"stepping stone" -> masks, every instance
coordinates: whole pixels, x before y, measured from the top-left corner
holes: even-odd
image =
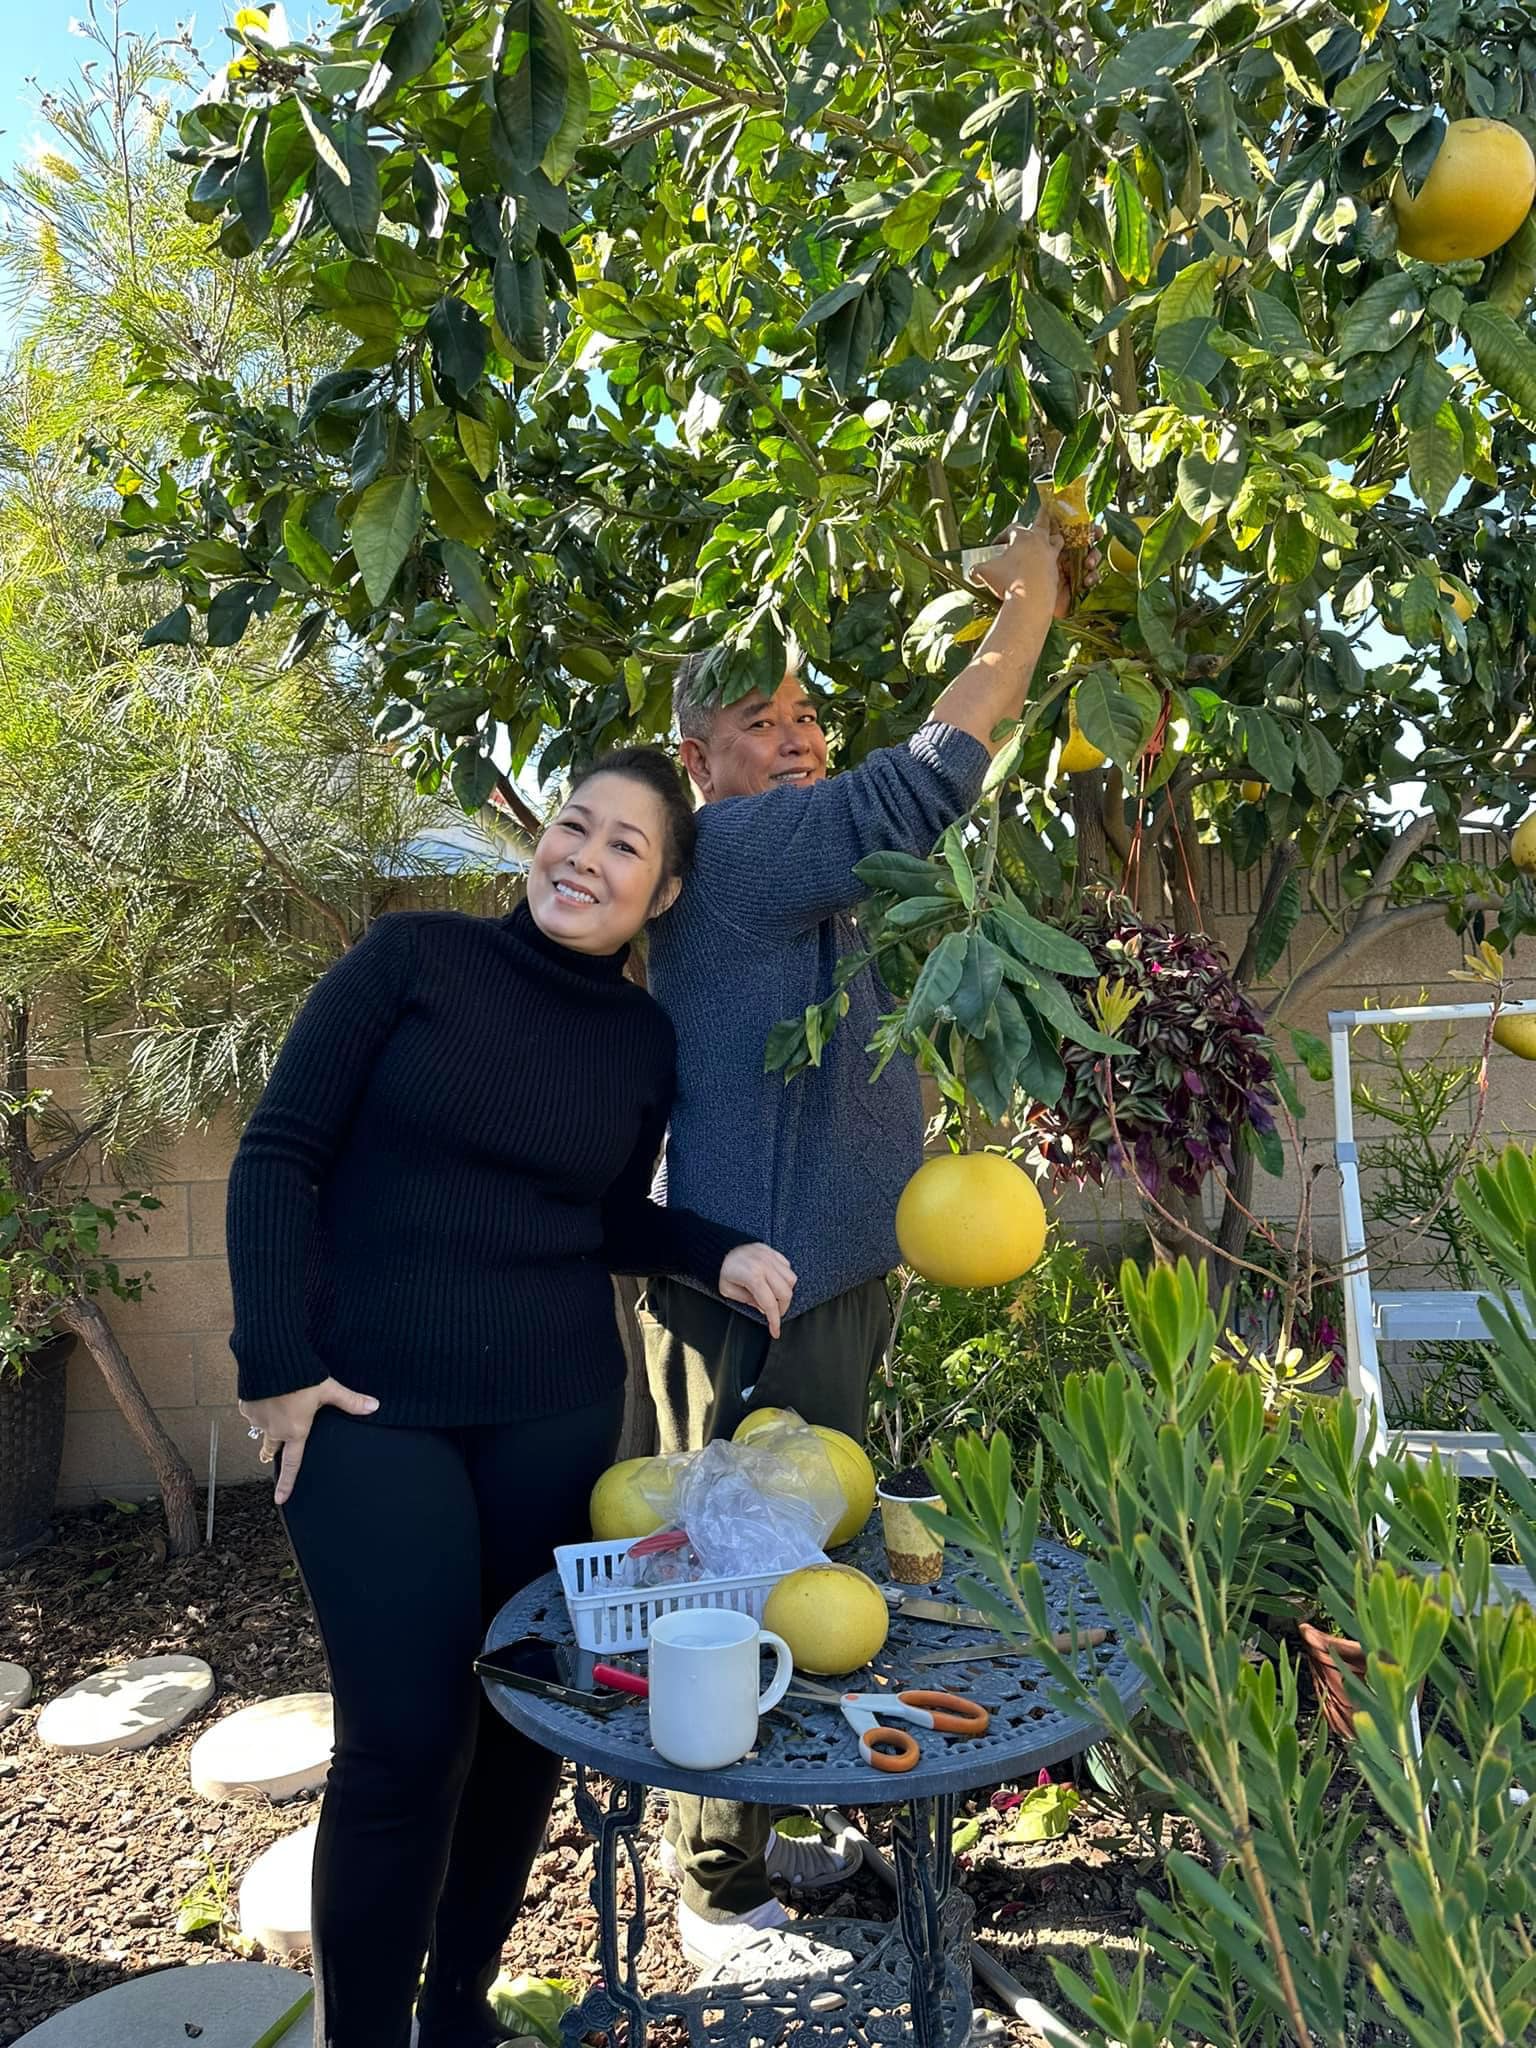
[[[16,2048],[165,2048],[172,2042],[183,2048],[248,2048],[283,2017],[312,1986],[304,1973],[278,1966],[249,1963],[214,1963],[161,1971],[128,1980],[62,2011],[21,2038]],[[279,2037],[278,2048],[312,2048],[314,2029],[312,2007],[307,2007]]]
[[[257,1859],[242,1882],[238,1893],[238,1916],[241,1935],[259,1942],[270,1954],[285,1954],[310,1945],[312,1865],[318,1823],[313,1823],[275,1842]]]
[[[212,1697],[215,1683],[212,1669],[200,1659],[175,1653],[116,1664],[76,1683],[44,1706],[37,1722],[37,1737],[47,1745],[73,1753],[102,1754],[143,1747],[175,1731]]]
[[[224,1718],[200,1736],[190,1752],[190,1776],[195,1791],[212,1800],[279,1802],[322,1786],[329,1772],[334,1739],[332,1701],[329,1693],[309,1692],[259,1702]]]
[[[14,1714],[27,1705],[31,1697],[32,1683],[29,1672],[18,1664],[0,1661],[0,1728],[4,1727]]]

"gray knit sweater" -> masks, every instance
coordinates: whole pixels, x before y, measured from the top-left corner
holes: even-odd
[[[910,1060],[897,1056],[873,1084],[869,1041],[891,998],[870,969],[850,985],[850,1007],[816,1068],[789,1081],[764,1071],[764,1048],[771,1028],[831,994],[836,960],[861,944],[849,912],[868,892],[852,868],[877,850],[926,853],[950,823],[970,810],[980,792],[989,756],[972,735],[932,722],[901,747],[876,751],[855,767],[808,789],[785,788],[707,805],[700,813],[696,863],[677,905],[653,926],[647,980],[677,1031],[679,1087],[671,1118],[665,1177],[669,1201],[706,1215],[722,1215],[784,1253],[799,1274],[791,1313],[798,1314],[892,1269],[898,1260],[893,1218],[901,1189],[922,1158],[922,1115],[918,1079]]]

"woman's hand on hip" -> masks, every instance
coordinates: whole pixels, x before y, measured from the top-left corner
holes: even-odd
[[[278,1397],[241,1403],[240,1412],[262,1435],[261,1462],[278,1462],[274,1498],[279,1507],[291,1497],[314,1418],[322,1407],[335,1406],[352,1415],[366,1415],[378,1410],[377,1398],[353,1391],[330,1376],[320,1383]]]
[[[797,1281],[796,1274],[783,1255],[764,1243],[753,1243],[736,1247],[723,1261],[717,1289],[724,1299],[752,1304],[762,1313],[773,1338],[780,1337],[782,1317],[788,1310]]]

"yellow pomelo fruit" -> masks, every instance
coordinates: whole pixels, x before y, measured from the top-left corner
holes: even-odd
[[[1262,802],[1267,786],[1260,780],[1244,780],[1240,786],[1240,793],[1244,801],[1253,804]]]
[[[842,1675],[865,1666],[883,1648],[889,1629],[889,1611],[879,1587],[866,1575],[847,1565],[831,1564],[806,1567],[787,1574],[770,1592],[763,1616],[763,1627],[781,1636],[790,1647],[797,1670],[811,1675]]]
[[[1526,872],[1536,871],[1536,812],[1532,812],[1516,829],[1511,838],[1510,852],[1514,865],[1519,869]]]
[[[1059,762],[1062,772],[1068,775],[1091,772],[1103,766],[1108,757],[1084,736],[1079,728],[1074,703],[1069,702],[1069,716],[1068,735],[1062,745]]]
[[[1536,1012],[1524,1012],[1518,1014],[1500,1016],[1495,1023],[1493,1033],[1494,1042],[1527,1060],[1536,1060]]]
[[[732,1436],[732,1442],[742,1443],[759,1431],[781,1422],[789,1415],[789,1411],[774,1407],[766,1407],[750,1411],[737,1426]]]
[[[660,1458],[638,1457],[619,1462],[601,1475],[592,1491],[589,1509],[593,1537],[601,1541],[616,1541],[649,1535],[664,1525],[665,1517],[656,1511],[640,1493],[638,1483],[648,1468],[662,1466]]]
[[[854,1439],[831,1427],[814,1425],[814,1432],[826,1447],[844,1497],[846,1510],[826,1540],[828,1548],[847,1543],[862,1530],[873,1509],[876,1495],[876,1476],[872,1465],[864,1450]]]
[[[937,1284],[981,1289],[1012,1282],[1035,1264],[1044,1248],[1047,1224],[1043,1203],[1032,1181],[1015,1163],[997,1153],[942,1155],[925,1162],[907,1184],[897,1205],[896,1232],[903,1259],[924,1277]]]
[[[1536,192],[1536,157],[1522,134],[1503,121],[1474,117],[1451,122],[1428,177],[1416,196],[1410,195],[1400,175],[1392,188],[1391,201],[1397,222],[1399,249],[1408,256],[1438,264],[1484,257],[1507,242],[1526,218]]]
[[[1137,558],[1124,543],[1111,535],[1107,545],[1107,558],[1110,566],[1123,575],[1134,576],[1137,570]],[[1136,525],[1144,535],[1154,522],[1154,515],[1150,514],[1134,515]]]
[[[1448,580],[1441,577],[1438,582],[1438,589],[1441,595],[1449,597],[1454,613],[1463,624],[1469,621],[1477,609],[1477,601]]]

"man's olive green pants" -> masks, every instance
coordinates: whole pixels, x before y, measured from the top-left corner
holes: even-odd
[[[884,1279],[868,1282],[791,1319],[775,1341],[764,1326],[680,1282],[663,1279],[651,1283],[639,1307],[650,1390],[656,1408],[662,1452],[682,1451],[731,1433],[747,1411],[764,1407],[792,1408],[808,1422],[833,1427],[863,1442],[869,1383],[890,1339],[891,1309]],[[682,1901],[704,1917],[721,1920],[748,1912],[772,1896],[764,1862],[772,1817],[765,1807],[674,1794],[665,1833],[682,1858]]]

